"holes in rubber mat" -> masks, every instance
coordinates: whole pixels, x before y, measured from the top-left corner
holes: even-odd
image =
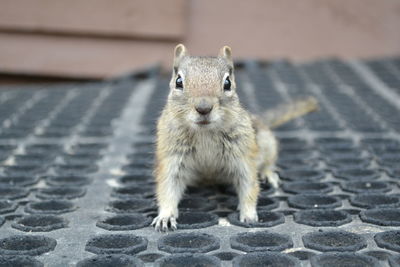
[[[294,218],[295,222],[302,224],[319,227],[326,226],[339,226],[351,222],[351,216],[347,213],[343,211],[335,210],[326,210],[323,209],[319,210],[305,210],[294,213]]]
[[[301,160],[301,159],[306,160],[310,159],[312,156],[312,150],[310,149],[281,149],[280,154],[279,161],[281,162],[282,158],[284,160],[292,160],[296,159]]]
[[[32,257],[26,256],[0,256],[0,266],[5,267],[42,267],[45,265]]]
[[[41,199],[73,199],[81,197],[85,195],[86,191],[84,188],[80,187],[60,186],[62,187],[58,187],[42,188],[37,191],[36,196],[37,197]]]
[[[278,207],[279,205],[279,201],[276,200],[268,197],[265,197],[261,195],[261,196],[258,197],[257,202],[257,209],[260,210],[271,210]],[[236,197],[232,197],[225,203],[227,206],[227,207],[235,211],[238,205],[238,198]]]
[[[155,253],[144,253],[146,254],[141,254],[137,256],[144,262],[149,263],[150,263],[154,262],[159,259],[163,257],[164,256],[163,254]]]
[[[94,143],[79,143],[75,144],[71,147],[73,152],[76,153],[96,154],[107,147],[108,145],[105,143],[98,143],[92,142]]]
[[[69,176],[87,174],[91,173],[96,172],[98,168],[97,165],[91,164],[93,165],[77,164],[74,165],[70,164],[61,164],[54,167],[56,173],[62,176]]]
[[[334,171],[334,176],[340,179],[355,181],[366,181],[375,180],[379,178],[380,174],[379,172],[375,170],[365,169],[346,169],[344,170],[340,170]]]
[[[69,135],[71,131],[69,129],[61,127],[49,127],[45,129],[35,135],[41,138],[60,138],[65,137]]]
[[[154,151],[154,144],[147,143],[144,143],[140,144],[136,144],[132,145],[135,147],[135,153],[138,154],[152,154]]]
[[[278,207],[279,205],[279,201],[276,200],[268,197],[265,197],[261,195],[261,196],[258,197],[257,202],[257,209],[262,210],[271,210]]]
[[[340,207],[342,204],[340,199],[336,197],[332,196],[328,196],[311,194],[298,194],[300,195],[290,196],[288,199],[288,203],[290,207],[298,208],[303,209],[323,209]]]
[[[86,129],[80,133],[81,136],[90,137],[103,137],[107,136],[112,135],[113,131],[112,129],[104,127],[91,127]]]
[[[152,139],[148,140],[142,140],[137,142],[132,145],[132,147],[138,148],[141,147],[150,148],[148,147],[153,148],[154,148],[155,143],[156,142]]]
[[[388,260],[388,259],[391,255],[391,254],[385,251],[379,250],[372,250],[374,251],[370,251],[364,252],[365,255],[373,257],[380,261],[384,261]]]
[[[157,266],[162,267],[171,267],[169,266],[180,267],[194,266],[205,267],[217,267],[221,266],[220,261],[217,257],[203,254],[193,253],[178,253],[180,254],[169,255],[171,256],[164,257],[156,261]]]
[[[11,153],[6,151],[6,152],[0,150],[0,162],[1,162],[7,159]]]
[[[32,176],[44,171],[44,169],[42,166],[34,165],[22,165],[24,166],[16,165],[9,165],[4,168],[4,172],[8,175],[13,176]]]
[[[67,227],[68,223],[64,218],[58,216],[50,215],[29,215],[23,217],[19,219],[14,223],[13,222],[12,227],[22,231],[29,232],[46,232],[58,229]]]
[[[353,181],[355,182],[350,182],[342,183],[340,186],[342,190],[355,193],[382,193],[387,192],[391,190],[391,188],[389,184],[385,182],[367,181]]]
[[[240,254],[233,252],[216,252],[218,253],[214,253],[213,256],[217,257],[222,261],[230,261],[234,259],[234,258]]]
[[[38,154],[42,154],[46,155],[53,154],[59,151],[62,148],[58,145],[54,144],[33,144],[26,147],[25,146],[25,150],[27,153]]]
[[[149,177],[149,180],[153,180],[152,168],[124,168],[123,166],[122,170],[123,169],[126,175],[136,176],[140,176]]]
[[[16,129],[11,128],[7,128],[2,131],[0,135],[0,139],[14,139],[23,138],[30,134],[31,129],[22,129],[14,128]]]
[[[132,162],[123,166],[122,169],[129,172],[132,170],[141,169],[145,169],[152,168],[152,166],[151,164],[135,161],[136,162]]]
[[[80,261],[76,266],[79,267],[108,267],[112,266],[123,267],[141,267],[143,266],[143,262],[135,257],[127,255],[119,254],[115,255],[103,255],[97,256]]]
[[[179,233],[171,234],[161,237],[158,242],[158,249],[164,251],[171,253],[181,253],[186,252],[197,253],[203,253],[218,249],[220,245],[219,239],[211,235],[203,233]]]
[[[18,206],[17,204],[6,200],[0,200],[0,214],[3,214],[12,212],[16,210]]]
[[[180,212],[179,216],[177,220],[178,226],[177,224],[178,229],[196,229],[203,228],[218,224],[218,216],[214,214],[206,212]]]
[[[34,176],[2,176],[4,177],[0,177],[0,185],[2,184],[6,184],[12,186],[30,186],[35,184],[38,183],[39,179],[38,177]]]
[[[299,250],[292,252],[291,252],[287,254],[297,258],[298,259],[302,261],[309,260],[313,255],[314,257],[315,253],[310,251]]]
[[[391,195],[379,194],[374,194],[370,193],[372,194],[361,194],[354,196],[350,199],[350,203],[354,206],[365,208],[374,208],[381,207],[379,208],[390,207],[399,207],[400,205],[400,196]]]
[[[13,151],[16,147],[16,145],[6,144],[0,144],[0,152],[9,152]]]
[[[31,235],[27,236],[19,235],[16,235],[0,239],[0,254],[7,255],[29,255],[33,256],[40,255],[47,252],[54,250],[57,244],[55,239],[43,236],[35,236]]]
[[[125,199],[123,198],[146,197],[144,198],[149,197],[154,195],[154,188],[151,186],[138,186],[130,185],[132,186],[127,186],[119,188],[114,188],[112,194],[111,192],[111,196],[118,198]]]
[[[257,212],[258,214],[258,218],[259,218],[258,222],[250,223],[241,222],[239,219],[239,213],[236,212],[229,215],[228,216],[227,218],[229,222],[235,225],[245,227],[271,227],[285,222],[285,218],[283,214],[275,212],[264,211],[262,210]]]
[[[63,156],[63,160],[65,164],[69,165],[69,164],[73,165],[82,164],[87,165],[91,165],[93,164],[101,158],[101,156],[100,155],[92,154],[85,154],[81,153],[83,154],[76,154],[78,155],[72,154],[64,154]]]
[[[119,183],[126,185],[137,185],[137,183],[146,183],[153,182],[153,178],[151,176],[141,175],[127,175],[120,177],[118,181],[120,182]]]
[[[365,255],[354,253],[334,253],[326,253],[315,256],[311,258],[311,265],[314,267],[338,266],[353,266],[372,267],[376,267],[380,266],[378,262],[375,258]]]
[[[383,151],[387,150],[396,149],[400,148],[400,144],[397,140],[388,138],[365,138],[361,140],[361,143],[367,147],[368,148],[374,150],[378,150]]]
[[[129,154],[126,156],[129,161],[134,163],[141,164],[141,166],[153,167],[155,159],[155,153],[154,155],[155,148],[151,149],[153,150],[144,151],[144,152],[135,151],[135,153]]]
[[[275,252],[254,252],[238,256],[233,259],[233,267],[245,267],[268,266],[273,266],[298,267],[300,266],[300,262],[296,257],[290,256],[286,254]]]
[[[268,196],[274,193],[277,190],[268,182],[264,182],[260,183],[260,191],[261,189],[260,193],[261,195]]]
[[[25,210],[26,212],[36,214],[60,214],[69,212],[73,211],[77,208],[76,207],[72,202],[64,200],[46,200],[48,201],[31,202],[26,205]]]
[[[294,137],[293,138],[289,137],[287,138],[279,138],[279,141],[280,147],[282,150],[291,149],[305,149],[307,148],[307,144],[306,140]]]
[[[296,181],[314,181],[321,180],[326,176],[325,172],[316,170],[308,169],[298,169],[296,170],[289,170],[281,171],[280,170],[279,175],[283,180]]]
[[[394,168],[398,166],[399,166],[400,158],[400,153],[396,154],[388,154],[380,156],[378,159],[379,164],[386,167],[390,168]]]
[[[126,200],[120,200],[112,201],[109,203],[109,207],[106,208],[106,210],[117,213],[132,213],[144,211],[153,209],[155,206],[154,207],[154,202],[152,200],[144,199],[130,199]]]
[[[291,239],[288,235],[284,235],[275,233],[271,233],[266,231],[260,231],[253,233],[247,232],[238,234],[230,238],[231,248],[247,252],[266,251],[281,251],[293,247],[293,243]]]
[[[151,218],[145,216],[141,214],[124,214],[122,215],[118,215],[106,218],[106,219],[97,222],[96,226],[107,230],[116,231],[129,230],[133,230],[149,226],[151,222]]]
[[[185,194],[187,194],[187,196],[194,196],[207,197],[212,196],[216,194],[216,192],[215,188],[202,187],[188,186],[186,189]]]
[[[374,238],[376,242],[379,247],[384,248],[395,251],[400,252],[400,231],[398,230],[396,231],[389,231],[376,234]]]
[[[84,250],[97,254],[135,254],[142,251],[146,250],[148,242],[146,238],[140,236],[119,234],[113,235],[100,235],[92,238],[88,241]]]
[[[29,191],[23,188],[19,187],[10,186],[6,185],[0,185],[0,199],[6,199],[11,200],[23,198],[29,195]]]
[[[394,178],[396,179],[400,179],[400,168],[396,169],[393,169],[389,170],[389,175]]]
[[[369,223],[376,224],[374,225],[393,226],[400,226],[400,208],[383,208],[385,209],[380,208],[379,209],[375,209],[365,210],[360,213],[360,217],[362,221]]]
[[[334,159],[338,158],[353,157],[360,157],[361,155],[361,150],[358,150],[354,148],[342,148],[332,147],[326,148],[328,147],[322,147],[321,153],[326,157],[330,158],[334,158]]]
[[[298,158],[290,159],[280,158],[277,163],[277,165],[283,169],[313,169],[317,167],[318,163],[319,162],[314,159],[296,159]]]
[[[310,182],[312,181],[308,182],[286,182],[282,184],[282,188],[285,192],[299,194],[317,194],[328,193],[332,191],[333,189],[332,185],[328,183]]]
[[[179,210],[186,211],[210,211],[216,209],[217,205],[217,203],[215,200],[211,200],[207,198],[199,197],[195,197],[191,196],[193,197],[186,197],[181,200],[178,206]]]
[[[380,160],[383,156],[388,154],[386,153],[390,150],[387,148],[385,148],[385,154],[380,153],[378,154],[377,150],[373,150],[371,154],[371,150],[368,151],[364,150],[363,151],[364,147],[356,147],[352,146],[351,148],[336,148],[338,147],[329,148],[317,145],[315,145],[314,141],[313,141],[308,144],[308,143],[310,136],[307,136],[303,138],[299,138],[300,141],[296,143],[296,141],[293,142],[291,147],[290,141],[283,140],[282,143],[283,143],[282,147],[283,147],[280,159],[278,163],[279,164],[280,164],[284,167],[292,167],[289,169],[293,170],[293,167],[298,168],[301,166],[299,165],[304,165],[305,161],[303,160],[299,160],[300,157],[306,157],[308,160],[311,152],[313,157],[318,164],[315,168],[315,169],[320,170],[327,165],[329,166],[329,162],[331,158],[333,162],[334,161],[338,159],[362,157],[363,158],[367,158],[370,156],[380,155],[377,159],[374,159],[373,165],[370,166],[376,169],[374,170],[378,172],[383,175],[380,177],[378,176],[379,180],[372,180],[369,178],[364,181],[382,181],[388,185],[388,188],[393,189],[390,192],[392,192],[392,194],[398,194],[399,190],[397,183],[398,180],[394,180],[400,178],[400,172],[398,176],[398,177],[387,178],[390,176],[386,174],[392,174],[392,170],[389,169],[391,168],[384,168],[382,167],[386,165],[381,164],[382,169],[379,169],[379,166],[376,165],[376,162],[381,163]],[[55,159],[55,156],[58,156],[56,161],[58,163],[63,163],[70,164],[74,165],[78,163],[86,164],[90,164],[95,163],[94,159],[99,158],[100,153],[98,149],[89,150],[94,152],[89,152],[85,155],[86,151],[84,149],[80,151],[79,150],[71,149],[70,148],[66,142],[66,150],[64,151],[60,149],[58,155],[57,154],[53,154],[51,158],[51,159]],[[327,184],[329,184],[330,189],[326,193],[326,189],[324,186],[320,187],[319,186],[315,187],[309,185],[304,185],[306,186],[304,187],[296,188],[294,191],[296,190],[298,192],[290,192],[285,190],[285,192],[294,193],[306,194],[315,193],[321,195],[325,195],[328,193],[332,193],[331,189],[334,188],[335,191],[333,191],[334,196],[338,197],[338,194],[344,194],[341,192],[344,192],[347,185],[346,182],[349,182],[344,179],[336,179],[336,177],[332,177],[331,172],[325,171],[324,170],[325,177],[328,179],[321,178],[325,180],[322,181],[328,180]],[[141,138],[143,138],[147,143],[147,139],[154,138],[155,128],[154,121],[156,118],[157,112],[152,112],[155,110],[149,109],[144,113],[148,113],[151,115],[146,116],[143,121],[142,125],[138,125],[138,130],[143,132],[144,133]],[[205,197],[210,196],[211,199],[215,199],[218,203],[218,209],[216,210],[210,211],[210,213],[216,213],[221,214],[223,214],[218,212],[225,212],[225,215],[227,215],[226,213],[231,211],[230,209],[226,209],[223,205],[231,196],[231,193],[227,194],[224,193],[210,194],[207,192],[194,192],[196,193],[190,192],[189,195],[192,196],[192,193],[197,196],[200,196]],[[90,119],[90,120],[89,124],[94,126],[96,126],[92,128],[95,128],[102,125],[112,128],[114,125],[110,123],[112,118],[112,116],[107,116],[107,112],[110,108],[111,113],[115,113],[114,107],[113,109],[112,106],[107,106],[105,109],[102,104],[99,109],[103,111],[98,113],[101,114],[97,115],[95,120]],[[301,258],[301,257],[306,258],[303,254],[307,254],[307,252],[303,253],[302,255],[303,251],[299,252],[297,251],[302,250],[312,251],[309,253],[321,253],[314,250],[308,249],[304,249],[303,243],[302,242],[299,238],[302,236],[298,234],[299,229],[294,229],[295,235],[291,238],[293,238],[293,242],[297,245],[292,249],[288,249],[285,253],[287,252],[288,254],[293,253],[292,255]],[[132,176],[136,175],[136,179],[132,179],[131,182],[133,182],[136,186],[139,184],[145,184],[142,186],[146,187],[151,184],[153,184],[153,177],[151,177],[151,175],[146,175],[150,172],[146,172],[143,170],[131,170],[133,171],[129,174],[132,174]],[[293,208],[289,208],[285,202],[286,202],[290,194],[283,194],[282,196],[282,191],[278,189],[276,193],[277,194],[272,195],[274,200],[276,200],[280,201],[280,206],[279,212],[285,212],[285,214],[291,214],[288,212],[297,212],[300,210]],[[129,159],[128,158],[128,162],[133,162],[137,164],[149,164],[153,158],[153,155],[148,157],[148,159],[144,159],[145,156],[149,154],[150,149],[143,149],[144,153],[135,154],[135,156]],[[355,218],[354,222],[350,224],[346,224],[338,228],[343,228],[349,231],[353,231],[358,234],[353,228],[355,227],[353,226],[359,227],[367,229],[368,227],[373,228],[375,227],[374,226],[370,224],[365,222],[361,222],[360,219],[356,218],[358,216],[353,216],[353,218]],[[223,242],[222,240],[226,241],[229,236],[236,233],[228,233],[230,230],[228,229],[223,230],[228,234],[230,234],[223,239],[221,235],[222,234],[223,236],[224,232],[221,232],[217,229],[221,228],[220,230],[226,226],[213,226],[215,227],[206,228],[202,231],[205,232],[210,233],[210,231],[217,237],[221,237],[221,247]],[[63,180],[66,182],[58,183],[53,183],[49,182],[54,180],[53,179],[41,178],[45,181],[47,185],[54,186],[81,186],[88,183],[84,182],[84,184],[72,183],[67,182],[67,180]],[[81,200],[75,200],[77,201],[76,205],[82,206],[82,210],[79,212],[65,216],[65,218],[72,218],[77,216],[78,215],[82,215],[81,213],[85,211],[87,205],[91,203],[91,201],[88,202],[83,199],[79,199]],[[293,221],[291,216],[287,216],[286,220],[289,221],[285,224],[277,225],[276,227],[272,228],[273,232],[281,233],[285,233],[288,231],[281,231],[286,229],[284,229],[287,224],[288,224],[293,226],[292,220]],[[114,151],[115,146],[114,148],[115,143],[117,140],[105,140],[110,143],[110,145],[113,144],[111,148],[110,146],[110,151],[114,153],[110,156],[115,155],[119,157],[117,158],[116,158],[112,161],[119,161],[119,159],[123,160],[125,155],[121,155],[122,151]],[[70,125],[71,126],[78,126],[79,129],[79,124],[81,120],[81,116],[78,116],[73,114],[70,115],[64,115],[64,118],[72,118],[70,119],[74,121],[72,122],[65,122],[65,123]],[[42,180],[40,184],[38,184],[38,188],[33,188],[32,190],[33,194],[30,196],[33,198],[25,199],[20,201],[20,205],[24,205],[33,200],[34,200],[33,197],[35,197],[35,193],[38,192],[39,188],[43,188],[43,183]],[[352,206],[350,206],[347,199],[353,194],[345,193],[348,197],[344,200],[342,201],[345,208],[348,210],[352,209],[353,214],[357,213],[357,209],[360,213],[361,212],[362,208],[356,208]],[[161,253],[162,254],[166,254],[168,253],[164,252],[157,251],[157,248],[155,246],[154,239],[153,237],[153,241],[151,245],[147,251],[140,252],[143,253],[147,253],[144,257],[153,252],[157,252],[155,254],[162,257]],[[91,227],[93,227],[95,222],[99,219],[99,213],[101,216],[101,210],[97,215],[93,213],[94,214],[87,214],[89,221],[87,220],[83,220],[82,223],[90,223],[91,220],[92,222]],[[83,252],[75,254],[76,256],[69,259],[65,258],[61,261],[64,261],[62,262],[71,261],[73,265],[74,263],[82,259],[81,257],[83,253],[88,254],[87,252]],[[101,101],[99,103],[97,98],[96,97],[98,93],[97,92],[89,94],[92,97],[86,96],[83,97],[86,99],[90,99],[90,100],[94,99],[96,100],[92,103],[96,103],[94,107],[97,107],[97,104],[101,104]],[[322,77],[322,80],[328,83],[321,85],[321,89],[326,90],[326,88],[335,88],[333,87],[329,87],[330,85],[330,78],[326,76],[327,77]],[[9,213],[7,220],[13,216],[14,216],[14,220],[20,219],[16,216],[22,216],[23,214],[23,208],[25,207],[20,207],[20,209],[18,209],[18,214],[14,214],[10,215]],[[3,232],[9,230],[15,232],[20,232],[14,229],[11,229],[10,225],[11,221],[9,222],[8,222],[0,228]],[[215,254],[222,251],[229,253],[232,251],[239,253],[242,253],[229,248],[230,249],[225,249],[228,247],[223,247],[223,249],[216,250],[209,253],[214,254]],[[50,255],[53,260],[54,256],[57,258],[60,256],[62,257],[64,255],[59,255],[58,256],[59,252],[65,251],[65,247],[63,244],[63,248],[60,247],[61,250],[57,250],[52,253]],[[92,179],[90,180],[97,182],[90,187],[95,187],[100,183],[98,182],[102,183],[102,181],[99,181],[106,177],[94,177],[88,176]],[[313,127],[316,121],[312,120],[308,120],[308,117],[305,117],[305,125],[310,127],[313,129],[316,127]],[[64,229],[60,231],[53,233],[49,234],[49,236],[53,236],[54,234],[58,235],[61,233],[67,233],[74,230],[74,229],[70,228],[72,229]],[[369,250],[369,249],[373,249],[376,248],[376,244],[371,243],[371,240],[369,240],[369,248],[367,249],[363,249],[361,253],[363,254]],[[331,136],[336,133],[329,132],[331,133],[325,132],[323,133],[314,133],[317,134],[310,137],[317,136]],[[328,114],[325,112],[327,114],[323,115],[327,118],[329,117],[331,119],[327,122],[322,124],[326,125],[338,123],[339,125],[339,121],[332,120],[329,116],[327,117]],[[298,226],[298,228],[305,229],[309,229],[314,228],[314,227],[296,224],[294,224],[294,226]],[[370,187],[377,190],[372,192],[376,193],[379,193],[381,188],[380,186],[375,186],[378,184],[374,184]],[[22,148],[23,149],[26,143],[24,139],[23,142],[19,143],[18,144],[19,151],[23,152]],[[288,133],[282,134],[280,135],[289,136],[293,136],[297,135],[297,136],[301,137],[301,135],[302,134],[293,132],[294,133]],[[140,232],[146,232],[151,233],[152,228],[148,227],[139,231]],[[367,189],[366,186],[361,185],[361,186],[356,185],[358,186],[355,186],[356,190],[360,189],[361,190]],[[46,264],[50,264],[47,261],[48,256],[47,256],[39,258]],[[16,157],[11,156],[8,161],[3,164],[11,164],[13,159],[16,159]],[[306,164],[309,166],[303,166],[314,170],[314,168],[310,168],[310,166],[314,167],[314,162],[310,162],[306,161],[308,163],[312,163],[310,164]],[[65,154],[63,153],[71,153],[71,157],[67,157],[72,160],[70,161],[66,160]],[[155,205],[153,210],[148,213],[143,213],[149,216],[150,213],[152,215],[156,213],[155,209]],[[110,93],[111,96],[115,93],[114,90],[108,90],[106,87],[106,93]],[[126,183],[123,183],[119,181],[121,185],[131,186],[127,179],[126,181],[125,179]],[[300,94],[300,92],[304,86],[300,86],[299,89],[293,89],[293,90]],[[243,70],[243,71],[247,71],[251,69],[250,67],[249,69],[246,62],[246,65]],[[84,93],[88,90],[77,90],[78,94]],[[97,232],[105,232],[107,231],[102,229],[98,228],[97,227]],[[103,140],[99,142],[101,142],[106,141],[104,140],[106,139],[86,139],[89,140],[98,140],[94,142],[96,142],[99,140]],[[149,256],[149,262],[153,262],[153,258],[154,259],[152,255]],[[346,136],[350,136],[347,134],[353,134],[349,132],[344,132],[342,133],[337,133],[340,134],[346,134]],[[30,156],[34,154],[29,154],[29,157],[26,157],[26,161],[34,158],[30,157]],[[71,131],[74,130],[75,131],[73,127],[69,127],[68,130],[72,130],[68,133],[74,133]],[[102,164],[109,163],[108,160],[105,161],[103,162],[104,161],[98,162]],[[76,99],[77,100],[82,98],[79,96],[75,99],[71,99],[73,103]],[[233,225],[232,230],[234,227],[237,231],[241,229]],[[222,219],[220,224],[224,224],[226,223],[224,219]],[[128,83],[124,83],[123,86],[131,85],[130,82]],[[86,112],[87,108],[86,108],[80,113],[84,114]],[[10,140],[10,142],[17,143],[18,140]],[[22,161],[16,161],[20,163],[15,165],[23,165]],[[386,188],[381,190],[384,190],[380,193],[388,192]],[[181,219],[184,219],[183,215],[183,211],[179,214],[181,215]],[[371,233],[367,231],[366,237],[367,236],[371,236]],[[358,131],[359,136],[363,137],[363,133],[359,132]],[[341,100],[339,98],[339,96],[334,102],[336,106],[337,103],[337,99]],[[317,158],[318,155],[322,155],[323,159]],[[360,179],[362,180],[354,180],[357,181],[363,182],[365,178]],[[111,186],[113,187],[111,188],[109,187],[107,191],[111,190],[116,187]],[[366,193],[363,191],[358,192],[354,191],[354,193]],[[270,197],[271,197],[271,195],[263,194],[263,196]],[[361,123],[365,124],[369,121],[365,120]],[[21,156],[21,158],[17,160],[25,160],[25,158]],[[346,125],[341,123],[340,124],[346,127],[352,123]],[[306,264],[304,265],[311,264],[308,262],[304,262],[303,265]],[[309,183],[314,183],[320,180],[315,180]],[[332,85],[333,86],[337,85],[335,83],[331,81]],[[160,237],[160,234],[156,233],[153,233],[157,236]],[[186,266],[187,266],[187,262],[186,261],[182,264]],[[358,136],[354,136],[355,138],[354,140],[358,140]],[[315,151],[316,147],[322,151]],[[111,216],[106,212],[102,212],[108,216]],[[189,220],[193,220],[195,218],[193,218],[189,216]],[[105,86],[104,85],[103,83],[95,85]],[[261,228],[257,229],[252,229],[255,231],[259,231],[260,229]],[[382,265],[387,265],[387,262],[383,262]],[[263,265],[258,263],[254,265],[261,266]],[[81,105],[84,107],[89,107],[89,105]],[[303,181],[301,180],[295,179],[292,181]],[[184,231],[180,230],[177,232],[187,232],[189,231]],[[261,81],[258,81],[259,84],[263,83],[263,81],[259,80]],[[114,83],[118,82],[109,83],[112,87]],[[261,229],[262,230],[268,230],[270,229],[265,228]],[[33,140],[35,139],[29,138],[31,139],[27,140],[26,141],[30,142],[29,140]],[[118,172],[113,172],[111,173],[115,175]],[[34,126],[36,126],[36,124],[34,123],[30,123]],[[380,250],[384,251],[388,251],[389,250],[383,249]],[[162,107],[162,105],[158,105],[158,104],[155,106]],[[286,153],[289,151],[293,152],[291,153],[293,154]],[[104,209],[104,204],[103,207],[99,207],[100,209]],[[106,117],[100,116],[101,115],[103,115],[103,112]],[[47,140],[53,142],[57,140]],[[120,164],[125,164],[125,162],[120,162]],[[105,166],[102,166],[102,170],[106,170],[103,167]],[[383,227],[378,227],[377,229],[375,226],[376,230]],[[245,231],[245,228],[242,228],[242,231]],[[116,232],[107,232],[110,234]],[[336,91],[334,90],[329,90],[326,92],[331,91]],[[337,187],[342,186],[342,189],[341,189]],[[105,219],[104,218],[104,217],[100,217],[100,219]],[[298,253],[299,254],[294,254],[294,252],[298,252]],[[347,94],[344,98],[348,98]],[[106,159],[108,159],[110,155],[108,155]],[[106,86],[110,85],[107,82]],[[117,163],[116,167],[120,166]],[[113,179],[113,176],[108,178]],[[326,184],[323,182],[319,183],[322,184]],[[353,191],[348,190],[348,191],[353,193]],[[5,236],[9,235],[6,232]],[[66,234],[65,237],[68,237],[68,234]],[[119,264],[114,264],[115,267]],[[317,63],[317,70],[319,66]],[[124,89],[120,91],[127,91]],[[99,100],[103,100],[102,99],[101,96]],[[293,151],[296,151],[297,148],[298,153]],[[86,237],[82,236],[80,237],[86,239],[84,238]],[[159,93],[160,92],[155,92],[155,94]],[[367,136],[371,136],[373,135],[364,135]],[[63,140],[59,140],[59,141],[64,142]],[[161,91],[165,93],[165,90]],[[106,98],[108,98],[108,95],[106,95]],[[152,107],[155,104],[151,104]],[[70,110],[74,112],[74,109]],[[353,122],[353,120],[350,120],[350,122]],[[125,148],[129,149],[131,148],[127,147]],[[390,149],[391,152],[394,149]],[[336,171],[332,171],[333,174]],[[332,178],[334,182],[331,182]],[[234,195],[236,196],[236,194],[234,191]],[[329,217],[328,215],[328,219],[332,219]],[[84,240],[85,243],[88,240]],[[137,257],[141,257],[143,255],[141,255]],[[224,264],[230,264],[225,262]],[[154,103],[158,103],[159,101],[155,102]],[[350,108],[346,111],[351,110]],[[29,130],[33,133],[34,131]],[[152,100],[151,103],[153,103],[154,102]],[[369,116],[365,117],[363,118],[367,118]],[[36,137],[32,136],[30,136],[34,138]],[[353,141],[353,136],[351,138]],[[323,164],[326,162],[328,164]],[[281,189],[284,187],[282,185]],[[107,189],[105,188],[101,187],[103,188],[101,189]],[[305,232],[301,233],[299,234],[305,234],[303,233]],[[77,249],[80,250],[78,249],[82,250],[82,248]],[[75,253],[70,253],[71,255]],[[80,257],[76,258],[78,255]],[[373,136],[378,136],[379,135],[375,135]],[[318,210],[321,211],[325,211],[323,210]],[[131,233],[129,232],[124,232],[127,233]],[[53,254],[57,254],[58,255],[53,255]],[[288,65],[290,67],[289,62]],[[304,73],[302,74],[306,74],[308,73]],[[123,124],[126,122],[122,122]],[[8,140],[5,142],[9,142]],[[16,152],[14,153],[18,153],[20,152]],[[145,175],[147,176],[143,175],[143,174],[147,174]],[[109,181],[107,180],[107,182],[111,182]],[[303,183],[307,184],[307,182]],[[290,190],[289,188],[288,186],[288,190]],[[131,195],[135,195],[134,193]],[[194,221],[190,221],[191,223]],[[389,228],[393,228],[395,227],[391,227]],[[118,103],[119,101],[115,102]],[[274,102],[273,100],[271,103]],[[394,169],[397,168],[396,166]],[[18,186],[22,186],[22,183],[21,185]],[[77,219],[76,217],[74,220]],[[230,260],[232,259],[227,258]],[[135,152],[135,150],[132,151]],[[84,159],[87,158],[87,160]],[[299,247],[296,246],[299,245]],[[325,75],[320,75],[323,76]],[[161,89],[162,85],[160,88]],[[295,87],[297,86],[292,86]],[[322,118],[321,116],[320,119]],[[286,138],[281,138],[284,139]],[[3,142],[5,141],[4,139]],[[308,180],[303,180],[306,181]],[[130,194],[125,194],[128,195]],[[117,199],[112,199],[115,200]],[[309,210],[304,210],[307,211]],[[125,214],[128,215],[130,214]],[[390,227],[385,227],[388,228]],[[118,232],[121,233],[123,232]],[[57,241],[60,242],[62,241]],[[335,265],[330,265],[333,266]]]
[[[327,161],[327,164],[333,167],[340,169],[353,169],[351,170],[358,169],[363,169],[367,168],[370,163],[370,159],[360,158],[348,157],[344,157],[342,158],[332,158]]]
[[[317,138],[313,141],[317,144],[318,147],[327,148],[338,148],[336,149],[345,148],[352,148],[353,146],[354,145],[352,140],[348,138],[330,137],[325,137],[323,138]]]
[[[51,161],[51,158],[48,156],[41,154],[28,154],[26,155],[18,155],[14,156],[14,161],[16,165],[24,166],[27,165],[48,165],[49,161]]]
[[[152,168],[146,167],[142,167],[140,168],[136,166],[129,165],[125,165],[121,168],[125,173],[127,175],[139,175],[148,176],[152,177]]]
[[[375,150],[371,152],[379,158],[377,159],[381,158],[390,157],[388,158],[397,157],[399,154],[400,156],[400,144],[399,147],[395,147],[382,150]]]
[[[389,263],[391,267],[395,267],[400,266],[400,255],[393,255],[395,256],[391,256],[389,259]]]
[[[53,186],[80,186],[87,185],[91,183],[91,179],[87,177],[83,176],[47,176],[46,178],[45,176],[46,184]]]
[[[348,251],[357,251],[367,246],[365,239],[361,236],[356,234],[344,231],[338,230],[336,231],[326,231],[314,232],[303,235],[302,239],[305,247],[316,250],[324,252],[333,251],[343,252]]]

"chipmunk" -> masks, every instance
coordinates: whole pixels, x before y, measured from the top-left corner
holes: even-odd
[[[249,113],[240,105],[237,93],[234,72],[234,66],[230,47],[224,46],[217,57],[204,57],[190,56],[184,45],[178,44],[174,51],[173,73],[170,83],[170,90],[167,102],[158,121],[157,127],[156,160],[154,173],[156,178],[156,193],[159,211],[157,216],[152,223],[156,230],[166,231],[170,228],[174,230],[177,228],[178,204],[187,186],[204,182],[233,184],[237,192],[239,200],[240,221],[249,223],[258,221],[256,209],[257,200],[259,192],[259,178],[266,178],[273,186],[277,187],[280,179],[274,171],[274,167],[278,152],[278,143],[268,126],[275,127],[287,121],[316,109],[317,105],[315,99],[310,98],[281,107],[260,117]]]

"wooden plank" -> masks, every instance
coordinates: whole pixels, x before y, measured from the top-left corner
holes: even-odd
[[[191,0],[190,5],[190,19],[185,37],[185,43],[192,54],[208,54],[215,55],[220,47],[227,44],[232,47],[234,57],[261,58],[285,58],[297,60],[307,60],[333,56],[348,58],[361,58],[377,56],[387,56],[400,54],[400,0],[325,0],[302,0],[298,1],[288,0],[251,0],[245,1],[219,0]]]
[[[135,37],[158,38],[176,39],[182,36],[184,32],[186,0],[170,0],[166,1],[152,0],[70,0],[66,1],[56,0],[0,0],[0,29],[5,29],[11,31],[29,31],[63,33],[72,34],[86,34]]]
[[[33,75],[42,75],[62,77],[81,78],[105,78],[110,77],[134,70],[142,69],[148,66],[159,63],[169,66],[172,61],[173,49],[176,44],[175,42],[160,42],[118,39],[94,38],[88,38],[69,36],[59,36],[28,34],[22,34],[0,33],[0,73],[17,73]]]

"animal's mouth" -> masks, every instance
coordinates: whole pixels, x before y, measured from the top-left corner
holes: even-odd
[[[206,125],[210,124],[210,121],[208,120],[199,120],[201,121],[197,121],[196,124],[201,125]]]

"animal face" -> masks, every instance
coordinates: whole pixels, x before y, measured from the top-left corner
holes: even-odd
[[[200,57],[190,56],[183,45],[178,45],[175,49],[174,67],[172,77],[170,83],[170,93],[169,98],[174,104],[175,111],[178,117],[187,121],[193,128],[208,129],[217,127],[221,125],[233,106],[238,104],[238,98],[236,92],[236,85],[233,70],[233,63],[231,57],[231,51],[229,47],[222,48],[218,57]]]

